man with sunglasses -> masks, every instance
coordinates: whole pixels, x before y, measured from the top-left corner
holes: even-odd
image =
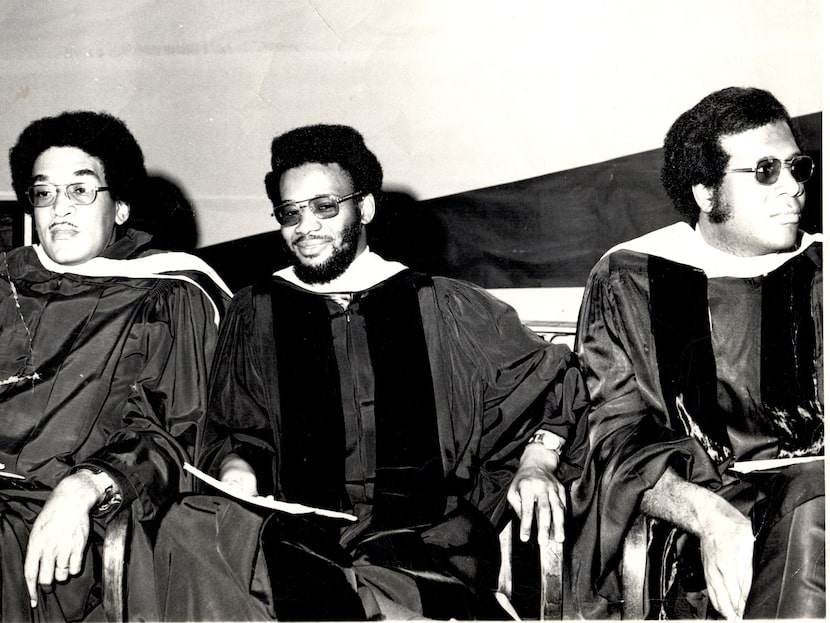
[[[660,569],[660,579],[647,583],[647,614],[692,618],[712,608],[727,618],[825,618],[822,314],[821,237],[798,229],[814,162],[801,152],[789,114],[769,92],[752,88],[728,88],[711,94],[677,119],[665,138],[662,181],[684,221],[612,248],[591,271],[580,314],[577,341],[594,409],[590,426],[591,443],[584,474],[573,491],[574,533],[573,578],[577,604],[583,617],[598,618],[613,615],[623,599],[618,568],[625,532],[639,513],[663,522],[651,523],[649,564]],[[661,529],[678,538],[658,539]]]
[[[138,570],[151,568],[149,535],[163,505],[187,483],[180,465],[192,454],[198,424],[206,409],[208,366],[218,331],[219,315],[231,295],[216,274],[199,259],[183,253],[157,253],[148,234],[126,227],[131,209],[139,208],[148,180],[140,147],[122,121],[104,113],[77,111],[36,120],[23,131],[9,154],[13,186],[22,209],[31,214],[38,242],[0,253],[0,464],[0,621],[75,621],[101,618],[102,544],[106,523],[122,505],[131,507],[133,519],[128,611],[131,617],[157,619],[152,576]]]
[[[359,133],[347,126],[317,125],[296,129],[274,139],[266,189],[294,265],[276,273],[273,279],[237,293],[223,327],[212,376],[209,421],[201,446],[200,467],[247,496],[257,494],[355,515],[355,521],[274,513],[268,519],[219,497],[189,497],[166,516],[156,547],[160,583],[170,587],[162,615],[170,620],[248,618],[295,620],[505,617],[494,601],[498,556],[497,529],[508,501],[521,515],[521,534],[527,540],[535,514],[540,542],[563,539],[564,481],[573,469],[560,454],[586,399],[574,356],[566,346],[547,343],[522,326],[514,310],[471,284],[416,273],[368,250],[366,228],[376,213],[382,181],[382,167]],[[238,579],[206,582],[236,568]],[[193,548],[194,533],[200,543],[218,543],[214,548]]]

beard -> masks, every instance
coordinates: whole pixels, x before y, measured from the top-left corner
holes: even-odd
[[[342,243],[340,247],[333,250],[329,258],[320,264],[310,265],[303,264],[293,253],[292,260],[296,276],[303,282],[311,284],[325,284],[342,275],[355,259],[362,228],[359,212],[357,213],[354,220],[344,228],[342,236]]]

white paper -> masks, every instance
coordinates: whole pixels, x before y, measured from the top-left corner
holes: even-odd
[[[760,460],[746,461],[739,461],[729,468],[733,471],[741,473],[746,473],[768,469],[780,468],[790,465],[815,461],[824,459],[824,456],[812,456],[808,457],[785,458],[777,459]]]
[[[182,467],[197,478],[228,495],[243,502],[291,514],[314,514],[326,517],[356,521],[358,517],[344,512],[307,506],[299,503],[294,503],[276,500],[271,496],[249,496],[241,494],[236,488],[228,485],[212,477],[186,462]]]

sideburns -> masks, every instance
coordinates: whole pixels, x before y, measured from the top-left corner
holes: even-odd
[[[721,224],[731,219],[732,217],[732,208],[730,204],[724,200],[722,186],[720,186],[712,193],[712,208],[708,215],[708,220],[714,224]]]

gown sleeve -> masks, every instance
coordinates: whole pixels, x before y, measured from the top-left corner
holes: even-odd
[[[668,467],[672,467],[681,477],[704,486],[720,483],[720,476],[701,445],[689,436],[667,425],[667,415],[659,397],[659,374],[652,359],[653,344],[649,324],[647,276],[610,271],[607,257],[592,271],[584,295],[578,323],[576,344],[590,394],[591,411],[586,423],[590,440],[585,449],[583,473],[572,489],[572,512],[574,519],[568,529],[568,539],[573,540],[572,571],[576,598],[582,606],[588,603],[617,603],[621,597],[621,586],[616,571],[625,534],[638,513],[643,494],[654,485]],[[582,609],[582,616],[602,618],[610,614],[601,607],[594,612]]]
[[[267,305],[254,306],[255,297],[252,288],[247,288],[236,295],[220,328],[219,339],[211,375],[208,414],[198,452],[198,463],[200,468],[216,477],[223,459],[230,454],[235,454],[250,463],[257,475],[259,492],[272,492],[274,487],[275,439],[268,408],[269,394],[275,388],[266,381],[277,378],[274,357],[267,354],[274,344],[273,336],[265,329],[271,320]],[[271,482],[266,482],[270,474]]]
[[[549,343],[524,326],[513,308],[482,289],[459,281],[435,279],[438,305],[446,334],[447,351],[451,359],[455,410],[452,417],[461,424],[467,419],[472,438],[477,438],[476,459],[479,467],[473,501],[488,516],[495,519],[503,509],[504,494],[517,467],[523,448],[532,434],[542,428],[565,438],[573,447],[588,404],[586,391],[576,357],[566,345]],[[564,460],[557,475],[564,480],[572,480],[579,468]],[[469,430],[462,425],[457,430]]]
[[[117,384],[130,383],[127,402],[121,407],[120,418],[107,419],[105,425],[111,427],[105,445],[77,466],[103,469],[116,480],[125,501],[138,500],[139,520],[149,520],[172,495],[186,488],[187,480],[181,468],[183,462],[191,460],[198,432],[206,410],[208,369],[216,341],[215,309],[210,300],[196,286],[175,280],[160,280],[140,306],[130,328],[112,384],[112,395],[119,395]]]

